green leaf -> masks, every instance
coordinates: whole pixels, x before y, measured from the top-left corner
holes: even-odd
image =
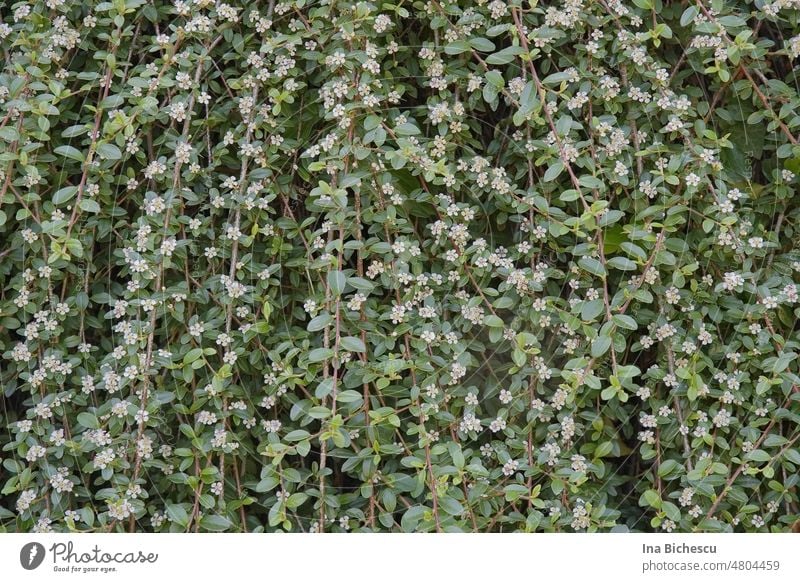
[[[784,453],[784,458],[796,465],[800,468],[800,453],[797,449],[789,448]]]
[[[83,134],[88,133],[89,129],[86,125],[74,125],[62,131],[62,137],[69,138],[75,137]]]
[[[461,503],[451,497],[447,496],[444,496],[439,499],[439,504],[442,509],[447,513],[451,515],[458,516],[464,512],[464,508]]]
[[[16,129],[11,126],[7,125],[0,128],[0,140],[2,140],[9,143],[14,142],[19,140],[19,135]]]
[[[122,153],[116,145],[108,143],[104,143],[99,145],[97,149],[98,153],[102,158],[112,160],[116,160],[121,159]]]
[[[604,311],[604,305],[603,300],[599,299],[593,300],[584,300],[581,309],[581,319],[585,321],[591,321],[593,320]]]
[[[723,15],[725,16],[718,17],[717,20],[721,25],[727,29],[731,28],[742,27],[747,26],[747,21],[740,16],[732,15]]]
[[[699,12],[697,6],[692,4],[684,10],[680,19],[680,25],[684,27],[692,23],[695,18]]]
[[[591,356],[594,358],[598,358],[605,354],[609,349],[611,345],[612,341],[610,337],[602,335],[598,335],[592,342],[591,347]]]
[[[612,386],[608,386],[601,391],[601,398],[604,400],[611,400],[617,396],[620,391],[618,387]]]
[[[496,328],[503,328],[505,324],[501,318],[497,316],[493,315],[487,315],[484,320],[485,325],[489,327]]]
[[[668,518],[676,522],[676,523],[680,521],[681,517],[681,513],[677,506],[673,503],[668,501],[663,501],[662,509],[665,513]]]
[[[376,286],[369,280],[358,277],[349,277],[347,280],[348,284],[355,289],[363,291],[372,291]]]
[[[183,364],[189,364],[199,359],[203,354],[203,348],[194,348],[187,352],[183,359]]]
[[[317,386],[314,392],[315,398],[321,399],[332,393],[334,385],[333,378],[329,377],[322,380]]]
[[[464,468],[465,464],[465,459],[463,453],[459,444],[454,442],[450,442],[447,447],[454,464],[459,470]]]
[[[608,265],[616,269],[624,271],[634,271],[638,268],[636,264],[631,260],[624,257],[619,256],[610,258],[607,262]]]
[[[474,49],[481,52],[487,53],[495,50],[496,47],[494,42],[482,37],[469,38],[469,45]]]
[[[490,70],[485,73],[485,77],[489,85],[498,89],[500,89],[504,86],[505,82],[502,74],[495,70]]]
[[[70,238],[65,241],[64,246],[65,250],[71,255],[79,258],[83,257],[83,247],[79,239],[75,238]]]
[[[485,60],[488,65],[504,65],[511,62],[519,55],[523,54],[524,50],[519,46],[510,46],[498,52],[488,56]]]
[[[446,45],[444,50],[446,54],[451,55],[457,55],[471,50],[470,44],[464,40],[457,40]]]
[[[597,446],[594,453],[594,458],[600,458],[604,457],[608,455],[612,452],[613,448],[613,443],[610,441],[604,441]]]
[[[666,477],[680,469],[681,465],[676,461],[672,459],[667,459],[662,462],[658,469],[658,473],[659,477]]]
[[[561,173],[564,169],[563,161],[557,160],[550,165],[546,171],[544,175],[544,182],[550,182],[556,179]]]
[[[603,182],[599,179],[593,176],[588,175],[580,176],[579,183],[582,187],[590,189],[599,189],[603,187]]]
[[[662,505],[662,501],[660,496],[655,490],[649,489],[644,492],[643,498],[647,505],[656,509],[660,509]]]
[[[380,116],[374,115],[368,115],[365,119],[363,125],[366,130],[370,131],[376,128],[381,125],[382,120]]]
[[[621,314],[617,314],[612,316],[612,320],[618,327],[629,330],[636,330],[638,326],[637,322],[631,317],[627,315]]]
[[[542,84],[557,84],[561,83],[570,79],[570,74],[566,72],[563,71],[555,73],[549,75],[542,80]]]
[[[620,248],[627,254],[643,261],[647,259],[647,255],[643,249],[637,245],[627,241],[620,243]]]
[[[53,194],[52,201],[54,205],[60,205],[64,204],[73,198],[76,194],[78,190],[78,186],[69,186],[60,189]]]
[[[307,326],[307,330],[310,332],[314,332],[319,331],[323,329],[329,325],[333,320],[333,316],[328,312],[326,311],[321,313],[312,319]]]
[[[220,515],[204,515],[199,522],[200,527],[205,530],[213,532],[218,532],[225,531],[231,528],[234,524],[227,518]]]
[[[86,428],[93,429],[98,429],[100,425],[98,418],[94,414],[86,412],[82,412],[77,415],[77,420],[78,424]]]
[[[189,516],[186,510],[182,505],[176,504],[166,504],[166,514],[169,519],[180,527],[185,529],[188,525],[189,521]]]
[[[363,400],[363,396],[358,392],[354,390],[345,390],[338,393],[336,399],[338,402],[347,403],[359,402]]]
[[[328,418],[331,414],[331,410],[325,407],[321,406],[316,406],[309,409],[307,413],[311,418],[319,419]]]
[[[705,385],[701,377],[697,374],[693,373],[689,379],[689,385],[687,389],[687,396],[690,401],[695,401]]]
[[[81,200],[79,205],[81,209],[87,212],[95,213],[99,213],[101,209],[100,205],[94,200],[89,198],[85,198]]]
[[[600,228],[606,229],[618,221],[625,216],[623,212],[619,210],[613,209],[608,209],[600,215],[597,219],[597,223]]]
[[[341,295],[345,288],[348,280],[342,271],[330,271],[327,276],[328,287],[335,296]]]
[[[395,127],[394,131],[398,135],[403,136],[418,135],[421,133],[419,128],[415,124],[411,123],[404,123]]]
[[[265,477],[258,482],[255,487],[255,491],[261,493],[267,492],[277,487],[280,483],[279,479],[275,477]]]
[[[759,449],[755,449],[747,453],[744,457],[748,460],[759,463],[764,463],[768,462],[773,458],[770,454],[763,450]]]
[[[427,508],[419,505],[415,505],[406,510],[401,519],[401,527],[404,532],[412,532],[417,531],[418,525],[423,519],[424,514]]]
[[[284,440],[291,442],[295,442],[305,440],[311,437],[310,433],[305,430],[299,429],[290,432],[284,436]]]
[[[327,348],[317,348],[310,351],[308,357],[310,362],[314,363],[321,362],[328,359],[332,358],[334,354],[334,350]]]
[[[790,352],[788,353],[783,353],[777,358],[772,366],[772,373],[778,374],[782,372],[787,369],[789,365],[793,360],[797,358],[797,354]]]
[[[57,147],[52,151],[57,154],[82,163],[85,159],[84,154],[79,150],[74,147],[66,145],[61,146]]]
[[[289,509],[296,509],[301,505],[308,499],[308,495],[302,492],[298,492],[291,495],[286,502],[286,507]]]
[[[340,339],[340,345],[343,349],[352,352],[366,353],[366,347],[363,341],[359,338],[351,336],[347,336]]]
[[[579,267],[588,272],[596,276],[601,277],[606,277],[606,271],[601,262],[597,259],[590,257],[582,257],[578,262]]]

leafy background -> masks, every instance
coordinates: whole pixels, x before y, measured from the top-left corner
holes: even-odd
[[[788,531],[798,518],[800,391],[798,374],[798,223],[800,2],[640,0],[346,2],[81,1],[0,2],[0,371],[2,394],[0,528],[5,531]]]

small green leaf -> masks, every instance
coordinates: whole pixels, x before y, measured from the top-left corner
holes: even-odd
[[[611,345],[612,341],[609,336],[599,335],[592,341],[591,348],[591,356],[594,358],[598,358],[605,354],[609,349]]]
[[[98,429],[100,426],[98,418],[94,414],[86,412],[82,412],[77,415],[77,420],[80,425],[86,428],[93,429]]]
[[[317,348],[310,351],[308,357],[310,362],[314,363],[321,362],[325,360],[333,357],[334,353],[333,349],[325,348]]]
[[[449,55],[457,55],[471,50],[470,44],[464,40],[457,40],[446,45],[444,49],[445,53]]]
[[[182,505],[176,504],[166,504],[166,513],[168,518],[174,523],[183,528],[187,526],[189,522],[189,516],[186,509]]]
[[[366,352],[366,347],[363,341],[359,338],[351,336],[348,336],[341,338],[340,345],[343,349],[352,352],[357,352],[362,353]]]
[[[699,10],[696,5],[691,5],[685,9],[680,19],[680,25],[684,27],[692,23],[699,12]]]
[[[613,443],[610,441],[604,441],[597,446],[594,453],[594,457],[601,458],[607,456],[613,449]]]
[[[676,523],[680,521],[681,517],[681,513],[677,506],[673,503],[668,501],[664,501],[662,507],[662,509],[665,513],[668,518],[676,522]]]
[[[100,205],[94,200],[89,198],[85,198],[81,200],[79,205],[81,209],[87,212],[95,213],[99,213],[101,209]]]
[[[464,508],[462,504],[453,498],[448,496],[445,496],[439,499],[439,504],[442,509],[447,513],[451,515],[458,516],[464,512]]]
[[[649,489],[644,492],[643,498],[647,505],[656,509],[660,509],[662,505],[662,501],[660,496],[655,490]]]
[[[559,159],[550,165],[546,171],[544,175],[544,182],[550,182],[556,179],[561,173],[564,169],[564,164]]]
[[[358,392],[354,390],[345,390],[338,393],[336,399],[338,402],[347,403],[359,402],[359,401],[363,400],[363,396]]]
[[[9,143],[17,141],[19,139],[19,135],[17,131],[14,127],[6,125],[6,126],[0,128],[0,138],[4,141]]]
[[[333,320],[332,315],[326,311],[321,313],[312,319],[307,326],[307,330],[310,332],[314,332],[319,331],[323,329],[329,325]]]
[[[62,131],[62,137],[69,138],[75,137],[83,134],[88,132],[89,128],[85,125],[74,125]]]
[[[78,186],[69,186],[60,189],[53,194],[52,201],[54,205],[59,205],[63,204],[67,202],[75,196],[78,190]]]
[[[345,288],[346,287],[347,279],[342,271],[330,271],[327,276],[328,285],[332,293],[336,296],[341,295]]]
[[[578,262],[579,267],[588,272],[599,277],[606,277],[606,271],[604,267],[600,261],[592,257],[582,257]]]
[[[759,463],[764,463],[769,462],[772,458],[770,454],[763,450],[759,449],[755,449],[747,453],[744,457],[748,460]]]
[[[496,47],[494,42],[482,37],[478,37],[474,38],[470,38],[468,41],[470,46],[476,50],[486,53],[494,51]]]
[[[659,477],[665,477],[677,471],[681,466],[678,462],[672,459],[667,459],[662,462],[658,469],[658,473]]]
[[[110,160],[116,160],[121,159],[122,153],[116,145],[108,143],[104,143],[99,145],[97,149],[98,153],[102,158]]]
[[[74,147],[66,145],[61,146],[57,147],[52,151],[57,154],[82,163],[85,159],[84,154],[79,150]]]
[[[607,262],[608,265],[618,270],[627,271],[634,271],[638,268],[635,262],[625,257],[618,256],[610,258]]]
[[[289,442],[296,442],[308,439],[311,435],[308,431],[300,429],[289,432],[289,433],[285,435],[284,439]]]
[[[201,528],[208,531],[217,532],[225,531],[231,528],[234,524],[227,518],[220,515],[206,515],[201,518],[199,524]]]
[[[519,55],[523,54],[524,50],[519,46],[511,46],[489,56],[485,59],[487,64],[492,65],[503,65],[511,62]]]
[[[638,326],[637,322],[631,317],[627,315],[621,314],[617,314],[612,316],[612,320],[615,324],[621,328],[629,330],[636,330]]]

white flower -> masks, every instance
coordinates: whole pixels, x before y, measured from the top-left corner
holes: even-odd
[[[510,476],[514,474],[519,468],[519,462],[515,460],[508,460],[503,466],[502,471],[504,476]]]
[[[743,276],[735,272],[726,272],[724,275],[723,288],[728,291],[734,291],[738,287],[744,284],[744,280]]]

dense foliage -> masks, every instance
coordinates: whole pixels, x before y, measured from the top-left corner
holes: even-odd
[[[0,3],[0,381],[2,388],[0,529],[8,531],[787,531],[797,519],[800,422],[798,251],[800,136],[800,1],[647,0],[314,2],[30,0]]]

